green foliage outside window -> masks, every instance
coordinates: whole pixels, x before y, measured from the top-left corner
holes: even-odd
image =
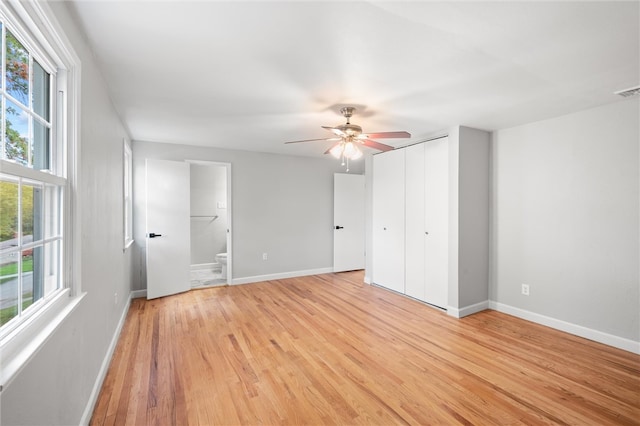
[[[17,237],[18,221],[18,186],[11,182],[0,181],[0,241],[5,241]],[[22,208],[23,212],[22,219],[22,223],[23,235],[33,235],[33,214],[28,213],[33,211],[34,188],[25,184],[22,188]]]
[[[26,106],[29,106],[29,53],[8,29],[6,32],[6,59],[5,88],[7,93]],[[29,157],[28,153],[29,143],[27,135],[21,135],[18,129],[14,129],[14,124],[20,116],[21,111],[15,107],[12,103],[7,102],[5,120],[5,159],[13,159],[24,163]]]

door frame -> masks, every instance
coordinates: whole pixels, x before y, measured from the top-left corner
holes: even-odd
[[[194,164],[205,166],[217,166],[226,168],[226,177],[227,183],[226,194],[227,216],[227,254],[227,284],[231,286],[233,278],[233,265],[234,259],[232,241],[233,230],[232,197],[232,170],[231,172],[232,163],[203,160],[198,160],[184,159],[185,163]]]

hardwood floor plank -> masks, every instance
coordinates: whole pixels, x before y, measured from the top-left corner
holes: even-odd
[[[161,299],[133,301],[92,418],[91,425],[122,424],[150,425],[281,424],[482,424],[640,425],[640,356],[603,345],[493,311],[486,311],[461,319],[451,318],[441,311],[389,291],[362,283],[362,271],[287,279],[238,286],[207,288]]]

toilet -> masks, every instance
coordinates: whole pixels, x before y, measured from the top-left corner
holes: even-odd
[[[227,276],[227,253],[219,253],[215,255],[216,259],[216,263],[217,261],[221,266],[221,270],[222,278],[226,278]]]

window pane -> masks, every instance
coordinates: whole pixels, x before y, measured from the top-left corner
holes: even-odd
[[[4,63],[4,50],[1,49],[1,46],[0,48],[1,52],[0,57],[0,64]],[[2,30],[3,26],[1,21],[0,24],[0,40],[2,36]],[[0,78],[0,89],[2,86],[2,78]]]
[[[32,86],[33,96],[33,111],[48,122],[49,121],[50,91],[50,76],[35,59],[33,62],[33,82]]]
[[[0,267],[0,325],[4,325],[18,314],[18,297],[19,293],[18,276],[18,260],[17,262],[18,253],[14,252],[13,255],[13,260],[8,261],[3,257],[3,261]]]
[[[124,206],[125,212],[124,211],[125,234],[125,243],[132,239],[131,224],[132,224],[131,211],[131,202],[129,198],[125,198],[124,202]]]
[[[31,154],[34,169],[41,170],[50,170],[49,162],[50,154],[50,142],[49,144],[50,136],[49,138],[50,132],[48,127],[34,120],[34,127],[33,142]]]
[[[6,102],[6,113],[5,122],[6,126],[5,133],[5,155],[7,160],[13,160],[25,166],[29,164],[29,148],[28,115],[24,110],[12,102],[8,100]]]
[[[18,186],[17,182],[13,181],[7,176],[0,176],[0,246],[2,253],[0,260],[1,265],[5,260],[4,253],[12,248],[17,246],[18,216]]]
[[[55,241],[45,245],[44,258],[43,278],[44,280],[44,296],[48,296],[54,291],[62,287],[59,273],[61,266],[60,248],[61,242],[59,241]]]
[[[29,76],[29,53],[15,37],[8,31],[6,31],[6,87],[7,93],[26,106],[28,106]]]
[[[21,204],[22,210],[21,214],[22,226],[22,245],[43,239],[43,215],[42,188],[41,184],[25,182],[22,186],[22,195]]]
[[[59,187],[52,185],[46,185],[44,193],[44,228],[45,226],[44,232],[45,238],[50,238],[60,236],[61,230],[60,222],[61,218],[60,205],[61,207],[61,195],[62,191]]]
[[[43,247],[39,246],[30,249],[22,251],[22,309],[24,310],[35,302],[43,297]]]

